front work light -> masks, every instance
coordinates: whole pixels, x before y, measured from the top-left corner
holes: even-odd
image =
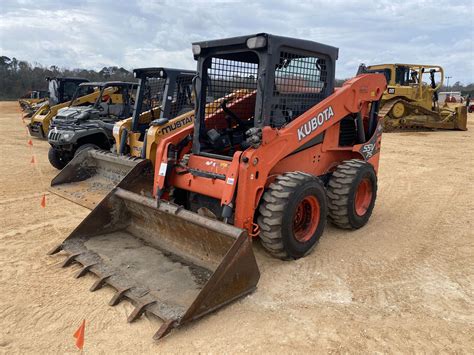
[[[192,49],[193,55],[197,55],[196,56],[200,54],[201,52],[201,46],[197,44],[193,44],[192,47]]]
[[[266,38],[263,36],[255,36],[257,37],[252,37],[248,39],[247,39],[246,43],[248,48],[251,49],[261,48],[266,46]]]

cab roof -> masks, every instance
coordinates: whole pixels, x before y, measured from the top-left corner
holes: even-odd
[[[80,84],[79,86],[88,86],[101,87],[120,86],[131,86],[136,87],[139,85],[138,84],[133,82],[113,81],[109,81],[107,82],[85,82]]]
[[[165,78],[172,73],[174,74],[188,76],[195,76],[197,72],[193,70],[159,67],[148,67],[146,68],[138,68],[133,70],[136,77],[148,76],[155,77],[160,77]]]
[[[261,36],[266,38],[266,43],[265,47],[270,51],[278,51],[281,46],[293,48],[299,50],[324,54],[329,56],[334,61],[338,59],[338,48],[317,42],[308,40],[287,37],[269,34],[270,33],[257,33],[248,35],[207,41],[195,42],[194,41],[193,46],[198,45],[204,53],[212,51],[212,48],[219,47],[219,48],[226,47],[230,50],[234,47],[237,46],[247,45],[247,40],[254,37],[259,37]],[[199,55],[194,55],[194,58],[197,59]]]
[[[89,82],[89,80],[85,78],[77,77],[60,77],[62,76],[56,77],[51,77],[47,76],[46,79],[46,80],[50,81],[51,80],[65,81],[80,82]]]

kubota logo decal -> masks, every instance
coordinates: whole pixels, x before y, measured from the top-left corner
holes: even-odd
[[[298,130],[298,140],[300,141],[309,135],[313,132],[325,122],[332,118],[334,114],[333,108],[330,106],[325,109],[301,126]]]

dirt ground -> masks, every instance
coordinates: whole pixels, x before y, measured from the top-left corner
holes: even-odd
[[[63,240],[88,213],[86,209],[46,192],[48,184],[57,171],[49,165],[47,157],[48,142],[34,139],[32,147],[27,144],[29,138],[21,120],[17,102],[0,104],[0,211],[0,353],[58,353],[77,352],[72,335],[82,320],[86,319],[85,353],[209,352],[213,353],[272,352],[422,352],[474,353],[474,115],[469,116],[468,131],[384,134],[377,203],[370,223],[359,231],[347,232],[329,226],[312,255],[294,262],[284,262],[272,259],[264,253],[259,243],[253,243],[262,276],[256,292],[189,326],[176,331],[159,343],[154,343],[151,337],[160,325],[160,321],[143,317],[132,325],[125,322],[133,307],[127,301],[110,308],[107,303],[114,293],[108,287],[94,293],[87,291],[96,278],[90,275],[76,280],[73,276],[79,267],[59,268],[64,256],[47,256],[46,252]],[[46,208],[40,207],[41,197],[46,193]]]

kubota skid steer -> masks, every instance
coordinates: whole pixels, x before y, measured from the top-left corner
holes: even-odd
[[[132,117],[119,121],[114,125],[113,132],[115,143],[115,147],[112,152],[101,150],[89,150],[77,155],[51,182],[50,191],[90,209],[94,208],[123,178],[135,168],[141,169],[147,159],[154,163],[157,146],[162,139],[176,131],[192,125],[194,118],[194,100],[192,96],[192,81],[197,72],[193,71],[158,67],[134,69],[134,76],[139,79],[139,85]],[[207,105],[208,112],[218,110],[223,99],[216,99]],[[229,102],[245,94],[244,90],[232,92],[225,99]]]
[[[137,306],[128,318],[132,322],[144,312],[160,317],[164,322],[154,338],[160,339],[171,330],[194,320],[254,290],[260,276],[252,248],[252,238],[259,236],[264,247],[275,257],[294,260],[308,254],[322,235],[328,217],[337,226],[350,229],[359,228],[367,223],[375,203],[382,128],[378,118],[378,103],[386,87],[385,77],[380,74],[362,74],[346,82],[341,88],[334,90],[334,75],[338,49],[314,42],[263,34],[194,43],[193,52],[198,62],[198,76],[196,80],[197,105],[195,125],[175,132],[161,141],[157,149],[154,173],[149,165],[128,175],[51,254],[63,250],[68,256],[63,265],[79,262],[83,267],[77,276],[90,272],[99,277],[92,290],[108,285],[118,290],[109,304],[114,305],[125,298]],[[210,90],[231,93],[235,87],[246,87],[250,93],[214,112],[206,112],[206,98]],[[153,185],[153,198],[143,194]]]

